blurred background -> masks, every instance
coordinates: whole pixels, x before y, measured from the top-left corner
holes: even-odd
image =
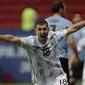
[[[52,3],[58,0],[0,0],[0,35],[3,34],[11,34],[13,35],[22,37],[23,36],[29,36],[30,34],[35,35],[34,30],[33,31],[35,21],[39,19],[43,19],[48,17],[52,15],[51,8]],[[30,85],[31,81],[31,76],[29,63],[29,59],[25,50],[21,48],[19,48],[11,44],[3,43],[0,42],[0,81],[1,85],[3,84],[12,83],[11,85],[18,84],[23,85],[23,83],[28,85],[28,82]],[[72,17],[74,12],[78,12],[82,15],[82,19],[85,19],[85,0],[62,0],[66,5],[66,15],[65,17],[70,20],[72,20]],[[82,58],[80,54],[81,64],[77,67],[81,67],[76,71],[76,77],[77,80],[76,85],[81,85],[82,79],[82,73],[83,67],[84,55],[83,53]],[[78,74],[77,72],[78,70],[79,72]]]

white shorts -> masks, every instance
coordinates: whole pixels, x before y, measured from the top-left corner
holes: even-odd
[[[67,78],[66,74],[62,75],[61,74],[58,78],[57,76],[55,83],[52,85],[68,85]]]
[[[64,75],[60,75],[59,77],[56,77],[55,82],[52,84],[44,84],[47,85],[68,85],[67,78],[66,74],[62,74]],[[39,85],[41,84],[35,83],[33,84],[35,85]]]

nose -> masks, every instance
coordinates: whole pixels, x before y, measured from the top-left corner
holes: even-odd
[[[41,33],[44,33],[44,30],[41,30]]]

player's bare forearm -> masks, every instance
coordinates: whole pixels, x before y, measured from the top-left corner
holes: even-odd
[[[79,57],[79,53],[77,49],[76,43],[73,36],[69,36],[69,39],[68,37],[70,44],[70,46],[73,51],[74,54],[70,57],[69,64],[69,68],[71,68],[73,64],[77,65],[75,64],[79,63],[80,58]]]
[[[68,37],[70,44],[70,46],[73,51],[75,55],[75,58],[76,56],[79,60],[79,53],[78,52],[76,43],[73,36],[69,36],[69,39]]]
[[[75,65],[76,65],[80,62],[78,58],[76,58],[74,54],[70,57],[69,62],[69,70]]]
[[[79,30],[83,27],[85,26],[85,20],[82,21],[77,23],[72,25],[72,26],[65,30],[67,30],[67,35],[68,35],[75,32]]]
[[[11,43],[16,44],[21,44],[20,38],[18,37],[17,37],[10,35],[0,35],[0,41]]]
[[[80,29],[84,26],[85,26],[85,20],[82,21],[77,23],[73,25],[73,29],[76,31]]]
[[[13,39],[13,36],[11,35],[0,35],[0,41],[9,42],[11,42],[11,39]]]

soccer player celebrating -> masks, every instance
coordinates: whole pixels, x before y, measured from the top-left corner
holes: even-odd
[[[68,28],[69,29],[53,32],[54,31],[49,31],[48,24],[45,20],[39,20],[41,21],[37,21],[35,25],[35,30],[36,36],[31,36],[33,35],[26,37],[22,37],[22,38],[11,35],[0,35],[0,41],[2,41],[14,44],[18,46],[22,47],[27,50],[29,57],[30,55],[30,62],[32,67],[33,73],[33,75],[32,75],[34,79],[33,78],[34,82],[33,80],[34,85],[68,85],[66,75],[62,68],[61,64],[59,60],[58,47],[57,47],[60,42],[60,40],[62,40],[64,36],[67,36],[74,32],[75,32],[81,28],[81,27],[85,26],[85,20],[75,24]]]

